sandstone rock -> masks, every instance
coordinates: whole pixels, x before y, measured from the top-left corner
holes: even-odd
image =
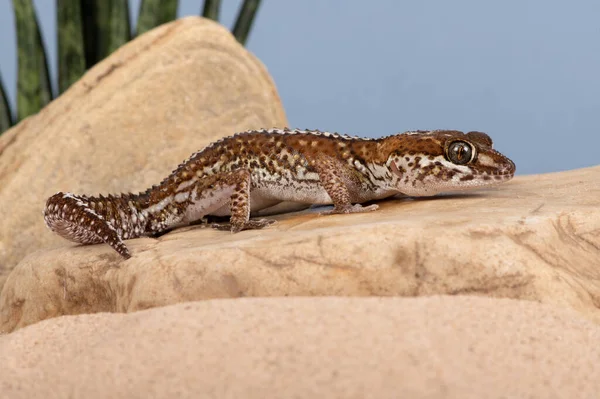
[[[259,231],[246,231],[236,234],[193,227],[175,230],[157,239],[147,238],[126,241],[134,256],[126,261],[106,245],[78,246],[65,241],[62,248],[32,254],[22,261],[9,277],[0,297],[0,331],[6,332],[54,316],[95,312],[128,312],[187,301],[215,298],[254,296],[417,296],[439,294],[467,294],[526,299],[575,309],[591,320],[600,323],[600,166],[567,172],[516,178],[507,184],[476,194],[417,200],[398,199],[382,202],[380,210],[367,214],[319,216],[313,211],[278,217],[279,223]]]
[[[27,254],[41,248],[64,246],[64,241],[45,228],[41,214],[46,198],[58,191],[92,194],[143,190],[162,179],[191,154],[217,138],[247,129],[287,125],[285,114],[272,81],[263,65],[242,47],[225,28],[211,21],[198,18],[185,18],[148,32],[120,49],[91,70],[68,91],[36,115],[24,121],[0,137],[0,241],[0,290],[8,273]]]
[[[416,298],[271,298],[203,301],[153,309],[126,315],[106,314],[60,317],[0,337],[0,391],[6,398],[175,398],[465,398],[596,398],[600,389],[600,326],[578,317],[576,313],[526,301],[456,296]]]

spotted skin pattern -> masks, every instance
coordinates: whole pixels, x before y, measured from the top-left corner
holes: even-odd
[[[413,131],[375,139],[361,138],[315,130],[286,129],[250,130],[222,139],[195,153],[160,183],[141,193],[101,196],[96,197],[59,192],[48,199],[43,213],[46,224],[51,230],[65,238],[83,244],[107,243],[126,259],[132,256],[122,240],[156,234],[197,221],[208,215],[231,217],[227,228],[233,232],[263,228],[274,222],[268,219],[250,219],[251,214],[264,214],[300,209],[313,205],[334,204],[333,208],[323,214],[342,214],[374,211],[378,205],[362,206],[364,202],[386,198],[400,193],[411,196],[430,196],[441,192],[470,189],[505,182],[514,176],[515,166],[512,161],[492,148],[492,139],[483,132],[464,133],[451,130]],[[223,224],[214,228],[224,229]]]

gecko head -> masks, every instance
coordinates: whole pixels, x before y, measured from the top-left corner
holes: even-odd
[[[388,165],[397,178],[396,183],[397,189],[406,195],[419,196],[434,195],[441,192],[462,190],[491,185],[509,180],[514,176],[515,164],[505,156],[492,148],[493,144],[491,139],[487,134],[475,131],[466,133],[448,130],[410,132],[392,137],[396,139],[396,148],[392,150],[388,159]]]

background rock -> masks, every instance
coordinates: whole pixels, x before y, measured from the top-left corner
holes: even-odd
[[[46,198],[58,191],[67,191],[85,194],[112,193],[143,190],[165,177],[181,162],[214,139],[248,129],[287,125],[286,118],[274,85],[264,66],[238,43],[225,28],[211,21],[192,17],[159,27],[129,43],[97,65],[69,90],[36,115],[24,121],[0,137],[0,253],[0,290],[10,270],[26,255],[38,249],[64,245],[64,240],[46,230],[41,214]]]
[[[280,222],[261,231],[246,231],[236,234],[197,227],[177,229],[157,239],[147,238],[126,241],[134,256],[126,261],[106,245],[82,246],[65,242],[65,247],[33,254],[22,261],[9,277],[0,296],[0,332],[6,332],[53,316],[95,312],[128,312],[186,301],[215,298],[254,296],[417,296],[439,294],[467,294],[526,299],[575,309],[593,321],[600,322],[600,167],[553,174],[520,177],[496,188],[470,195],[442,197],[418,200],[397,199],[381,202],[380,210],[367,214],[319,216],[313,211],[276,217]]]
[[[49,399],[70,397],[89,398],[198,398],[429,398],[596,398],[600,389],[600,327],[580,318],[575,313],[525,301],[457,296],[453,297],[400,298],[273,298],[204,301],[159,308],[126,315],[104,314],[65,317],[49,320],[0,337],[0,392],[12,399],[42,397]]]

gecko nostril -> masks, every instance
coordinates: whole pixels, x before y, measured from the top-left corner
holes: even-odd
[[[510,175],[514,174],[516,166],[515,165],[513,161],[507,158],[506,157],[500,165],[498,172],[498,174],[506,175]]]

